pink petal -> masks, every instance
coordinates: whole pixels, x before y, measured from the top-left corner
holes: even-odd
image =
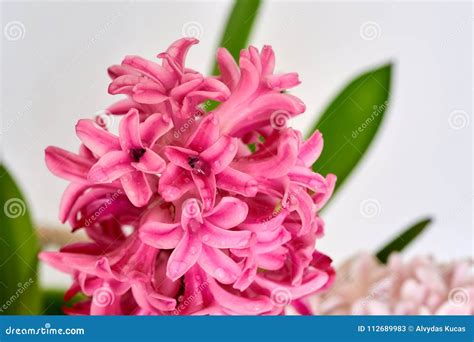
[[[199,155],[193,151],[188,149],[175,146],[166,146],[164,150],[165,156],[174,164],[186,170],[192,171],[192,167],[189,164],[189,157],[196,157]]]
[[[178,279],[182,276],[195,264],[199,257],[201,253],[202,244],[196,237],[187,231],[186,231],[183,236],[181,240],[170,256],[167,267],[167,277],[174,281]]]
[[[234,89],[236,87],[240,77],[240,71],[234,59],[227,49],[223,48],[219,48],[217,52],[217,61],[221,75],[221,79],[230,89]]]
[[[57,176],[70,181],[78,183],[87,183],[87,175],[93,163],[86,158],[77,155],[57,147],[49,146],[45,151],[45,159],[48,169]]]
[[[231,163],[235,156],[237,152],[237,139],[226,136],[221,136],[215,143],[200,154],[201,158],[208,162],[213,172],[216,174],[220,173],[223,170]]]
[[[223,252],[217,249],[203,245],[201,254],[198,260],[198,264],[210,275],[220,282],[224,284],[230,284],[234,282],[241,273],[241,269],[239,265]]]
[[[134,101],[143,104],[159,104],[165,101],[169,98],[163,91],[162,87],[159,84],[152,81],[143,81],[133,86],[133,93],[132,97]]]
[[[134,206],[139,207],[146,205],[149,201],[153,193],[152,192],[150,186],[146,177],[142,172],[138,171],[134,171],[124,175],[120,177],[121,183],[127,196]]]
[[[109,183],[117,179],[123,175],[130,172],[135,171],[131,164],[132,160],[128,153],[121,151],[113,151],[108,153],[103,156],[93,165],[88,174],[88,178],[91,182],[96,183]]]
[[[75,203],[85,190],[89,188],[89,185],[85,185],[81,184],[71,183],[67,187],[62,196],[60,204],[59,216],[59,220],[63,223],[66,221],[71,211],[71,209]]]
[[[141,140],[146,147],[152,147],[158,139],[166,133],[173,127],[173,123],[170,117],[166,114],[151,114],[140,126],[140,134]]]
[[[184,64],[187,53],[191,46],[200,42],[194,38],[181,38],[173,43],[166,51],[166,54],[172,58],[179,67],[184,68]]]
[[[137,109],[131,109],[128,114],[123,117],[120,123],[119,127],[120,143],[123,150],[127,152],[133,149],[143,148],[143,146],[140,138],[139,123],[139,115]]]
[[[139,162],[132,162],[132,164],[136,169],[146,173],[154,174],[162,172],[165,169],[166,165],[165,161],[157,154],[153,151],[148,148],[146,148],[144,153]]]
[[[205,219],[213,225],[222,228],[227,229],[235,227],[244,221],[247,216],[248,212],[248,207],[246,203],[234,197],[225,197],[214,207],[215,208],[206,215]]]
[[[171,249],[176,248],[183,235],[183,231],[179,224],[175,223],[148,222],[140,227],[139,234],[141,240],[145,243],[153,247],[160,249]]]
[[[138,109],[142,111],[141,105],[129,98],[125,98],[125,99],[120,100],[108,107],[107,106],[106,112],[108,112],[115,115],[124,115],[130,111],[130,109],[134,108]]]
[[[94,153],[99,156],[102,156],[108,152],[115,150],[120,150],[120,146],[119,139],[114,135],[99,126],[91,120],[87,119],[83,119],[78,121],[76,125],[76,133],[79,138],[85,146],[86,146]]]
[[[247,197],[251,197],[255,196],[258,190],[258,182],[251,176],[247,174],[232,168],[233,167],[228,167],[216,176],[217,184],[218,188],[231,192],[237,193]]]
[[[326,179],[319,174],[314,172],[309,168],[301,166],[294,166],[288,174],[291,181],[297,183],[310,189],[316,192],[326,192]]]
[[[232,312],[236,314],[245,315],[256,315],[265,313],[269,311],[273,308],[273,305],[270,298],[266,296],[256,296],[253,298],[249,298],[240,296],[238,291],[235,295],[225,290],[214,281],[210,281],[209,286],[214,296],[220,305]]]
[[[140,76],[130,75],[124,75],[118,77],[111,82],[108,88],[108,92],[112,95],[121,94],[132,95],[134,86],[144,80],[144,78]]]
[[[208,210],[214,206],[215,199],[216,195],[216,183],[215,176],[212,172],[208,175],[199,174],[193,171],[191,174],[199,193],[205,210]]]
[[[323,147],[323,138],[321,133],[317,129],[302,145],[299,152],[298,158],[302,161],[304,166],[311,167],[314,163],[319,157],[322,151]]]
[[[175,79],[167,70],[158,64],[151,61],[145,59],[139,56],[126,56],[122,63],[122,64],[126,66],[130,66],[136,70],[139,70],[140,73],[156,81],[160,84],[169,85],[173,83]],[[163,91],[166,90],[162,87]]]
[[[188,138],[187,145],[191,149],[199,152],[203,151],[209,147],[215,142],[216,142],[219,136],[219,128],[218,124],[219,122],[216,116],[211,113],[204,117],[200,122],[194,133]]]
[[[165,201],[170,202],[174,201],[179,198],[185,193],[193,188],[194,186],[190,173],[171,163],[166,167],[166,168],[160,179],[158,191]]]
[[[206,221],[199,231],[199,236],[202,242],[208,246],[221,249],[230,248],[243,248],[248,247],[251,243],[254,237],[253,233],[248,231],[235,231],[222,229],[213,225]]]
[[[266,80],[269,87],[275,90],[280,91],[285,89],[289,89],[294,87],[301,83],[299,80],[298,75],[297,73],[286,73],[288,74],[275,75],[271,75],[267,76]]]
[[[182,84],[176,87],[171,90],[170,95],[178,101],[182,101],[183,98],[190,92],[196,89],[203,83],[203,79],[201,78],[197,78]]]

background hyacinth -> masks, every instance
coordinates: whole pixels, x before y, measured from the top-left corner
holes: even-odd
[[[271,47],[265,45],[260,51],[254,47],[242,50],[238,65],[226,49],[219,49],[217,55],[220,77],[206,77],[184,65],[188,49],[198,41],[192,38],[183,38],[172,44],[165,52],[158,55],[160,64],[135,56],[126,56],[122,63],[109,68],[109,93],[127,96],[108,108],[106,112],[121,118],[117,135],[99,122],[84,118],[76,124],[76,133],[82,144],[77,154],[56,147],[46,148],[46,164],[53,174],[70,181],[61,201],[60,220],[69,223],[73,230],[84,229],[91,241],[66,245],[58,252],[43,252],[40,259],[73,276],[73,283],[66,295],[66,300],[81,292],[88,297],[66,310],[71,314],[122,314],[145,315],[208,314],[281,314],[289,303],[329,287],[335,277],[330,258],[315,249],[315,241],[323,235],[325,225],[317,214],[334,191],[336,177],[330,174],[323,176],[310,170],[323,148],[322,135],[317,131],[305,141],[301,133],[286,126],[287,120],[305,111],[305,104],[285,91],[299,84],[297,73],[274,74],[275,56]]]
[[[472,260],[462,260],[445,263],[438,263],[432,257],[424,256],[417,256],[405,262],[399,254],[393,253],[390,257],[387,265],[383,265],[374,257],[368,254],[361,254],[345,263],[338,271],[338,278],[331,290],[306,301],[300,306],[301,312],[322,315],[474,315],[474,264]]]

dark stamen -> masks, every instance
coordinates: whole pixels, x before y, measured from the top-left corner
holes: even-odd
[[[134,162],[139,162],[141,158],[144,154],[146,150],[143,148],[139,148],[135,149],[131,149],[130,151],[130,154]]]
[[[199,157],[191,157],[191,155],[188,159],[188,163],[190,167],[194,169],[196,167],[196,163],[199,161]]]

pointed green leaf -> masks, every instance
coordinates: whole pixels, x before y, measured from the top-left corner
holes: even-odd
[[[320,130],[324,138],[324,148],[320,157],[313,166],[313,170],[324,175],[332,173],[337,176],[336,190],[341,186],[366,152],[378,130],[383,119],[388,104],[392,65],[389,64],[367,72],[359,76],[348,84],[330,104],[324,112],[312,132]]]
[[[37,278],[37,256],[39,247],[35,231],[33,227],[27,205],[19,189],[10,175],[3,165],[0,165],[0,314],[14,314],[31,315],[40,313],[41,300]]]
[[[253,25],[257,16],[261,1],[259,0],[236,0],[232,10],[228,18],[226,26],[220,42],[219,47],[225,47],[231,54],[235,60],[238,60],[240,50],[246,46]],[[214,63],[213,74],[218,75],[219,71],[216,63]]]
[[[386,263],[390,254],[396,251],[401,251],[419,235],[424,231],[424,229],[433,221],[429,218],[427,218],[422,220],[411,226],[407,229],[397,236],[390,242],[377,252],[376,256],[382,263]]]

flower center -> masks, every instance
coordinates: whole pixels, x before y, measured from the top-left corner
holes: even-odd
[[[188,165],[192,168],[194,173],[204,175],[209,174],[209,167],[205,161],[200,160],[198,156],[189,156],[188,159]]]
[[[130,151],[130,155],[134,161],[135,162],[139,162],[141,158],[144,154],[146,150],[143,148],[138,148],[136,149],[131,149]]]

